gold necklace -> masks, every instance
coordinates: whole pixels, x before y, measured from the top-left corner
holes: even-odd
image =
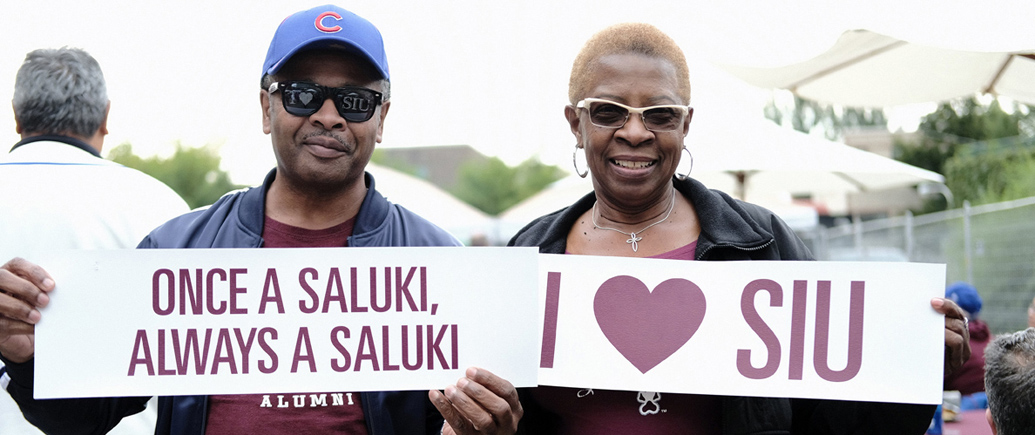
[[[673,191],[672,200],[667,212],[663,218],[635,232],[627,232],[614,228],[600,226],[597,222],[597,203],[594,203],[591,219],[595,229],[608,230],[614,231],[630,237],[626,242],[626,243],[631,245],[633,251],[637,253],[638,247],[638,242],[644,238],[638,235],[650,228],[665,221],[669,218],[674,207],[676,193]]]

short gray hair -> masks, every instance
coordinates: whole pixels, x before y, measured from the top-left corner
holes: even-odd
[[[985,364],[985,388],[993,420],[1000,435],[1028,434],[1035,425],[1035,328],[1029,328],[1025,330],[999,336],[987,346],[984,352]]]
[[[23,132],[39,134],[68,134],[83,137],[91,137],[96,133],[105,119],[108,102],[105,81],[98,62],[83,49],[63,47],[59,49],[39,49],[28,53],[16,76],[13,104],[15,115]]]

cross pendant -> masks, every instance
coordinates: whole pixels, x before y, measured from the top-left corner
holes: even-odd
[[[629,239],[625,242],[632,245],[631,246],[634,252],[636,252],[638,248],[638,246],[637,242],[643,239],[641,238],[643,237],[637,237],[636,233],[631,233]]]

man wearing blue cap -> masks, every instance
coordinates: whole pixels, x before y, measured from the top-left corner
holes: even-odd
[[[979,319],[978,315],[982,308],[983,302],[976,288],[971,284],[964,282],[956,282],[949,285],[946,289],[946,298],[955,301],[967,314],[968,318],[967,325],[969,333],[969,342],[971,350],[971,357],[957,370],[944,378],[944,390],[958,390],[964,397],[983,392],[985,388],[984,381],[984,350],[992,337],[987,323]]]
[[[330,4],[297,13],[282,21],[273,38],[262,69],[260,97],[264,132],[271,135],[277,165],[261,186],[228,194],[208,208],[177,217],[156,229],[141,242],[139,248],[218,248],[460,245],[454,237],[418,216],[385,200],[375,189],[373,178],[364,171],[376,144],[380,142],[384,120],[390,106],[389,69],[380,33],[369,21]],[[522,412],[513,386],[483,369],[470,368],[459,382],[443,391],[344,393],[338,397],[349,397],[337,406],[290,406],[269,395],[184,396],[159,398],[158,434],[284,433],[413,434],[436,433],[513,433]],[[21,306],[0,307],[0,315],[22,324],[16,329],[0,325],[0,353],[10,364],[12,382],[9,390],[29,420],[49,433],[105,432],[125,416],[141,411],[147,398],[119,398],[36,401],[32,399],[32,350],[4,348],[4,338],[30,328],[39,319],[24,313],[34,312],[41,293],[52,291],[54,283],[40,267],[19,262],[0,270],[0,289],[18,299]]]

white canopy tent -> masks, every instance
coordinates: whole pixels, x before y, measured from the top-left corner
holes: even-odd
[[[695,159],[691,176],[700,180],[710,187],[725,191],[736,197],[761,204],[772,203],[774,197],[806,197],[830,215],[847,215],[860,211],[853,209],[848,199],[850,194],[916,186],[922,183],[944,183],[944,177],[939,174],[843,144],[778,126],[770,122],[745,120],[734,123],[695,118],[686,142]],[[888,210],[900,207],[888,202]]]
[[[844,33],[829,50],[809,60],[778,67],[723,66],[727,71],[753,85],[766,88],[787,89],[804,98],[825,103],[859,107],[879,107],[922,102],[937,102],[978,93],[1006,96],[1028,104],[1035,104],[1035,46],[1020,51],[998,51],[991,47],[986,51],[956,49],[949,47],[913,43],[865,30],[853,30]]]

